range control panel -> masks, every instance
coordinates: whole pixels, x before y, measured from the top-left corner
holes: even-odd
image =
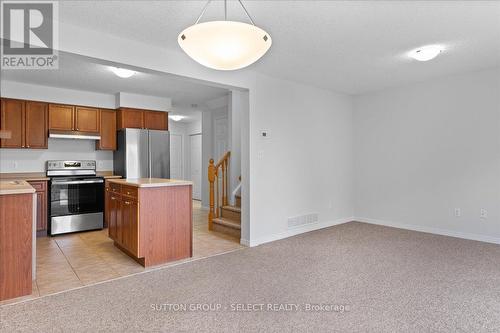
[[[69,170],[67,169],[74,170],[95,170],[96,168],[96,161],[89,160],[85,161],[69,161],[54,160],[50,161],[47,161],[47,170]]]

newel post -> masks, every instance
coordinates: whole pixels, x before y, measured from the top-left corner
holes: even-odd
[[[214,160],[210,158],[208,169],[209,192],[209,206],[210,206],[208,218],[208,222],[209,230],[212,230],[212,221],[215,215],[214,198],[214,185],[216,169],[214,164]]]

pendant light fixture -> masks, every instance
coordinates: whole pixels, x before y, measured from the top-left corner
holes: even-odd
[[[178,42],[180,46],[186,54],[199,63],[207,67],[218,70],[234,70],[243,68],[253,63],[262,57],[268,50],[272,43],[271,38],[267,32],[256,26],[241,0],[237,0],[243,9],[251,24],[240,22],[227,20],[227,0],[224,0],[224,21],[212,21],[199,23],[207,8],[212,0],[208,0],[206,4],[194,25],[187,28],[178,35]]]

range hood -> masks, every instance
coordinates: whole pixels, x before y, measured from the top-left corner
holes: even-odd
[[[49,138],[54,138],[73,139],[98,140],[102,139],[99,133],[90,132],[74,131],[54,130],[50,130],[49,133]]]

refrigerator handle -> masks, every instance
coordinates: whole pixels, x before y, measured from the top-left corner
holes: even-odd
[[[148,167],[149,165],[148,176],[150,178],[152,178],[152,161],[151,140],[151,133],[148,129]]]

